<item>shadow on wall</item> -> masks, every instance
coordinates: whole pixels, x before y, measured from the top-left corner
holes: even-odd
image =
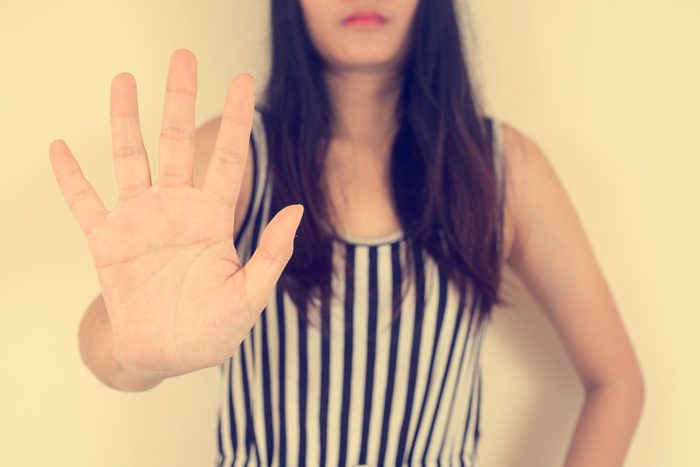
[[[502,289],[505,298],[511,305],[496,308],[483,344],[482,355],[483,387],[481,436],[479,446],[479,458],[483,466],[534,467],[562,466],[584,398],[583,389],[562,342],[540,307],[516,275],[507,266],[504,270]]]

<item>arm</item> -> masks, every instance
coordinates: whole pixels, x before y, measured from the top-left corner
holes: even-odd
[[[621,467],[643,407],[644,389],[642,373],[612,297],[572,203],[546,157],[536,143],[510,125],[502,124],[509,181],[510,200],[506,204],[512,215],[515,235],[508,262],[533,295],[560,337],[583,384],[586,396],[565,461],[565,467]]]
[[[158,385],[164,379],[157,376],[143,374],[127,368],[119,362],[112,351],[112,331],[106,308],[101,293],[90,304],[81,321],[79,329],[79,343],[81,357],[84,363],[102,383],[114,389],[131,392],[145,391]]]

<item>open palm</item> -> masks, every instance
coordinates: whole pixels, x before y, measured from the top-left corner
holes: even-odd
[[[255,97],[252,77],[246,73],[236,76],[230,85],[214,150],[201,187],[193,187],[195,108],[197,85],[197,62],[193,53],[182,48],[171,55],[159,147],[158,181],[152,185],[148,159],[141,136],[134,77],[127,73],[118,74],[112,81],[110,112],[115,172],[119,189],[119,199],[112,211],[108,212],[63,140],[53,140],[49,150],[53,173],[68,204],[85,235],[94,261],[113,333],[113,351],[120,361],[138,370],[172,376],[219,364],[232,355],[257,320],[293,251],[293,239],[303,211],[300,205],[286,206],[272,219],[263,232],[259,246],[245,266],[241,264],[232,240],[235,209],[245,165],[253,117]]]

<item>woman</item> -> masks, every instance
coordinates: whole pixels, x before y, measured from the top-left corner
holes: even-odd
[[[158,182],[152,185],[148,161],[140,136],[134,77],[124,72],[113,79],[111,110],[115,170],[120,193],[119,203],[109,213],[62,141],[52,143],[49,156],[58,182],[90,245],[102,290],[81,322],[81,352],[86,364],[109,386],[132,391],[150,389],[166,378],[220,364],[222,380],[218,430],[219,464],[341,465],[476,465],[480,432],[481,370],[479,352],[492,307],[504,301],[497,295],[503,265],[508,262],[534,294],[564,340],[588,394],[565,465],[621,466],[642,405],[642,375],[614,304],[570,200],[538,146],[515,128],[483,115],[472,92],[452,0],[391,0],[363,3],[335,0],[272,0],[272,74],[261,106],[255,107],[252,77],[244,73],[233,79],[222,116],[194,132],[196,61],[191,51],[178,50],[171,57],[160,145]]]

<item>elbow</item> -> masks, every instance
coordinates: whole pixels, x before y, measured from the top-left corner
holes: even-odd
[[[640,412],[644,405],[646,394],[646,390],[644,378],[642,374],[640,373],[634,387],[635,401],[636,399]]]
[[[646,387],[644,377],[641,371],[634,371],[627,374],[621,374],[595,384],[586,385],[586,397],[591,397],[603,393],[614,397],[622,404],[626,406],[632,411],[640,414],[644,406],[646,395]]]
[[[625,384],[626,392],[631,403],[641,411],[644,405],[646,394],[645,379],[641,370],[638,366],[630,375],[629,377],[625,378]]]

